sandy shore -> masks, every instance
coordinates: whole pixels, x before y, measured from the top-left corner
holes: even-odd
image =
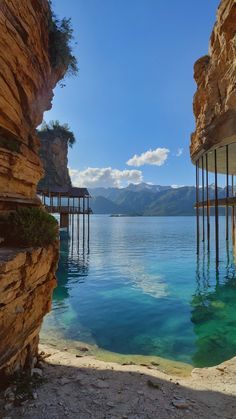
[[[42,344],[40,348],[44,361],[39,362],[34,374],[41,383],[32,388],[31,397],[18,394],[16,403],[9,387],[1,399],[0,418],[28,418],[37,419],[42,418],[59,419],[63,418],[96,419],[137,419],[202,418],[210,418],[231,419],[236,418],[236,357],[216,367],[198,369],[194,369],[186,374],[171,375],[161,371],[159,365],[144,366],[128,364],[124,365],[112,362],[105,362],[90,355],[86,348],[81,348],[76,354],[67,350],[59,350]]]

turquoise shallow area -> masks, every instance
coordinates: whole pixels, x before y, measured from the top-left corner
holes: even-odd
[[[195,217],[113,217],[93,215],[91,219],[90,248],[83,251],[81,242],[79,247],[65,237],[61,239],[61,255],[57,274],[58,284],[53,297],[53,311],[44,319],[43,336],[58,332],[65,339],[96,344],[99,348],[122,354],[156,355],[172,360],[186,362],[198,367],[215,365],[236,355],[236,288],[235,269],[232,252],[227,252],[224,237],[223,216],[221,220],[221,260],[218,271],[215,266],[213,243],[210,257],[205,253],[203,245],[198,259],[196,255]],[[213,230],[214,218],[211,222]]]

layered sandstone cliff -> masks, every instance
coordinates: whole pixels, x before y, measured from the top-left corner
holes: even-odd
[[[0,371],[3,370],[8,373],[24,366],[26,362],[30,365],[37,353],[38,339],[40,329],[43,317],[50,309],[51,305],[52,291],[56,285],[55,272],[58,256],[58,244],[56,243],[45,248],[13,250],[5,249],[0,249],[0,359]]]
[[[48,0],[29,0],[25,1],[19,0],[1,0],[0,6],[0,126],[0,210],[2,205],[2,197],[24,199],[35,200],[37,183],[43,174],[42,166],[38,155],[39,141],[35,133],[35,128],[41,123],[44,111],[50,109],[53,95],[53,89],[66,70],[62,68],[56,71],[51,67],[49,55],[49,42],[48,25],[50,14]]]
[[[35,129],[41,123],[44,111],[50,109],[53,95],[53,90],[58,80],[62,78],[66,70],[65,66],[53,67],[50,61],[49,44],[49,25],[51,14],[48,0],[0,0],[0,212],[6,213],[10,210],[15,210],[21,206],[39,206],[40,202],[36,196],[36,188],[39,180],[43,174],[42,165],[39,156],[39,141]],[[13,370],[26,364],[37,352],[38,335],[43,317],[50,307],[52,291],[55,286],[55,273],[58,256],[58,242],[46,248],[28,249],[7,249],[2,247],[0,251],[0,373]]]
[[[68,168],[68,144],[67,139],[62,136],[56,135],[52,138],[45,132],[40,132],[40,140],[41,144],[40,151],[40,155],[43,165],[45,174],[43,178],[40,180],[39,187],[53,190],[56,187],[71,187],[71,181]]]
[[[196,130],[192,135],[190,148],[192,160],[195,161],[201,153],[215,145],[225,144],[236,140],[236,0],[222,0],[219,7],[217,15],[217,20],[211,36],[209,54],[201,58],[195,63],[194,70],[194,75],[197,85],[197,91],[194,98],[194,112],[196,120]]]

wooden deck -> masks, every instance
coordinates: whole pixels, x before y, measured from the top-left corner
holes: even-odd
[[[50,213],[69,214],[83,214],[88,215],[92,214],[92,212],[91,208],[87,209],[87,208],[83,210],[83,208],[82,207],[72,206],[57,206],[45,205],[46,210]]]
[[[195,204],[195,208],[200,208],[207,207],[207,205],[210,207],[215,207],[217,202],[219,207],[233,206],[233,207],[236,206],[236,197],[229,197],[228,199],[226,198],[221,198],[216,201],[217,200],[212,199],[212,200],[200,202]]]

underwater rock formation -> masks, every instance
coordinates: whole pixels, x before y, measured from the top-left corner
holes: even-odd
[[[210,43],[209,54],[201,58],[195,63],[194,70],[194,75],[197,85],[197,91],[194,97],[194,102],[193,107],[196,120],[196,131],[192,134],[190,151],[192,160],[195,161],[203,151],[210,149],[214,145],[226,144],[236,140],[236,0],[222,0],[219,7],[217,15],[217,21],[215,25],[211,36]]]
[[[49,23],[51,16],[48,0],[1,0],[0,5],[0,160],[0,212],[5,213],[23,206],[37,206],[41,205],[36,195],[36,188],[39,180],[43,174],[42,165],[39,156],[39,141],[35,129],[41,123],[44,111],[50,109],[54,86],[63,76],[66,70],[65,66],[53,68],[50,61],[49,46]],[[19,367],[23,367],[37,352],[38,335],[43,317],[50,307],[52,291],[55,286],[55,273],[58,256],[58,242],[46,248],[29,249],[23,250],[1,248],[0,253],[0,372],[13,370]]]

